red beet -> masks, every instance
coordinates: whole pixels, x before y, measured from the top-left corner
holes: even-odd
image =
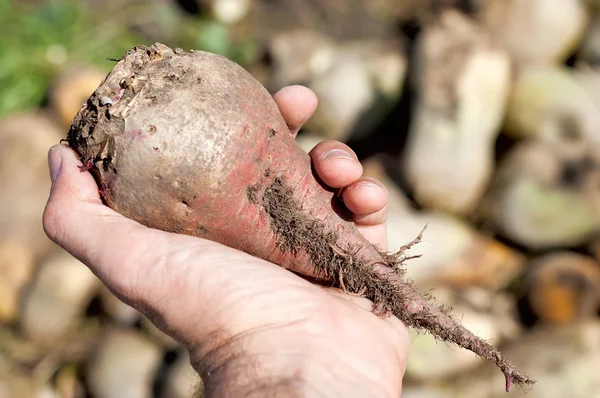
[[[115,67],[77,115],[68,134],[68,142],[82,157],[83,164],[90,165],[105,203],[120,213],[149,227],[206,238],[249,253],[305,275],[335,281],[349,292],[360,292],[376,304],[378,314],[392,313],[409,326],[428,331],[442,340],[454,342],[499,366],[506,376],[508,389],[511,382],[533,383],[528,377],[518,371],[494,348],[458,324],[442,309],[432,305],[402,278],[402,251],[391,255],[381,253],[360,234],[331,190],[318,181],[312,170],[309,156],[296,144],[271,96],[264,87],[240,66],[221,56],[204,52],[185,52],[156,45],[131,49]]]

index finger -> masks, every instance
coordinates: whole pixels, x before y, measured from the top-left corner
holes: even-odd
[[[309,88],[298,85],[291,85],[283,88],[273,95],[273,97],[278,106],[281,113],[293,136],[296,136],[300,129],[312,115],[316,110],[318,102],[316,95]]]

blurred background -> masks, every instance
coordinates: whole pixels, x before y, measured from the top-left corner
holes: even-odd
[[[65,136],[72,118],[117,60],[132,46],[160,42],[175,47],[216,52],[239,62],[272,92],[288,84],[303,84],[317,92],[320,106],[297,140],[307,150],[326,137],[347,142],[365,163],[365,173],[381,179],[390,188],[389,242],[391,251],[412,240],[428,224],[423,241],[410,251],[423,256],[407,262],[408,275],[424,292],[432,288],[436,300],[453,305],[453,313],[467,328],[501,348],[518,367],[539,382],[533,389],[504,391],[502,373],[467,351],[413,332],[403,398],[557,397],[600,398],[600,69],[600,1],[596,0],[63,0],[0,0],[0,398],[25,397],[64,398],[87,397],[108,398],[191,397],[203,389],[180,346],[103,288],[87,268],[51,243],[42,231],[41,216],[50,185],[46,161],[47,149]]]

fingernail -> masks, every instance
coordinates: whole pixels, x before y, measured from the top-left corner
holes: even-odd
[[[355,189],[358,188],[365,188],[373,190],[380,190],[381,188],[381,186],[373,182],[367,180],[363,180],[355,185]]]
[[[60,171],[62,164],[62,157],[59,151],[55,149],[50,149],[48,156],[48,162],[50,173],[51,181],[54,182],[58,175]]]
[[[337,149],[333,149],[325,154],[323,157],[325,160],[325,158],[330,159],[349,159],[355,161],[357,160],[349,153],[343,150]]]

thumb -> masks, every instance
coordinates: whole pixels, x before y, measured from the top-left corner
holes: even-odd
[[[119,214],[103,204],[98,191],[98,186],[89,172],[82,172],[81,163],[72,149],[65,145],[56,145],[49,150],[48,161],[52,186],[49,199],[43,213],[43,226],[48,237],[86,265],[121,299],[131,304],[143,299],[146,295],[145,290],[149,290],[154,279],[153,270],[157,273],[164,254],[169,252],[170,234],[148,228]]]

